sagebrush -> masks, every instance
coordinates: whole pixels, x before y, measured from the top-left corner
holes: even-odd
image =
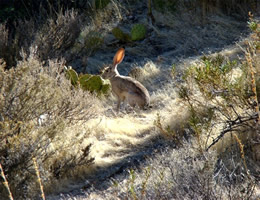
[[[35,187],[36,175],[33,168],[33,158],[36,158],[39,165],[39,170],[43,178],[43,184],[49,184],[56,179],[61,179],[69,171],[74,170],[79,166],[87,166],[93,162],[93,158],[89,158],[90,145],[82,146],[82,138],[87,136],[88,132],[83,135],[72,138],[66,137],[66,132],[68,127],[78,124],[79,126],[90,119],[98,116],[102,111],[102,107],[97,98],[85,91],[73,88],[70,83],[65,77],[63,72],[64,63],[61,61],[49,61],[49,65],[43,66],[43,63],[32,56],[20,62],[16,67],[9,70],[5,69],[5,64],[1,62],[0,85],[0,139],[1,143],[0,148],[0,161],[7,175],[10,188],[15,198],[24,198],[38,194],[33,192],[39,189]],[[78,145],[78,148],[74,148],[75,152],[67,150],[74,145]],[[1,194],[6,194],[5,188],[1,187]]]

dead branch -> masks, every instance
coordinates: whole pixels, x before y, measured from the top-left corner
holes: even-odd
[[[253,120],[257,120],[258,118],[258,113],[255,113],[255,114],[248,117],[244,117],[238,116],[235,120],[226,122],[228,123],[228,127],[227,127],[222,131],[218,137],[214,139],[212,143],[207,147],[206,151],[207,151],[214,145],[222,138],[223,138],[225,134],[229,132],[236,131],[238,127],[242,126],[245,123]]]

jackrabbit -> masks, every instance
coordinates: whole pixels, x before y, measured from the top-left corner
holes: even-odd
[[[128,76],[124,76],[120,75],[117,69],[117,65],[121,63],[124,57],[125,53],[125,52],[124,48],[120,48],[116,53],[113,60],[113,65],[109,67],[104,68],[104,69],[101,76],[105,79],[109,79],[111,83],[112,89],[112,93],[116,96],[118,100],[117,105],[117,112],[119,111],[121,102],[127,102],[133,107],[137,105],[143,109],[145,109],[148,105],[149,107],[150,100],[150,96],[147,90],[141,83],[134,79]]]

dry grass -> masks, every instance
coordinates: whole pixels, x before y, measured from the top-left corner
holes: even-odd
[[[198,146],[189,142],[184,142],[184,148],[173,149],[171,146],[165,146],[150,158],[146,159],[141,163],[123,172],[113,176],[113,178],[103,181],[96,187],[94,186],[88,190],[84,194],[72,196],[69,195],[60,197],[60,199],[68,199],[75,198],[80,200],[83,199],[166,199],[248,199],[255,199],[254,191],[253,191],[255,184],[246,178],[241,181],[238,180],[234,182],[227,179],[228,173],[230,176],[230,171],[225,168],[225,164],[218,162],[217,154],[213,152],[198,154]]]

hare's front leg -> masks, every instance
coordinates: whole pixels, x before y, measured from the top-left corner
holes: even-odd
[[[121,95],[121,96],[118,95],[117,109],[117,111],[118,113],[120,108],[121,102],[125,102],[126,99],[125,96]]]
[[[118,113],[119,111],[121,102],[120,98],[118,98],[117,107],[116,111],[117,110]]]

